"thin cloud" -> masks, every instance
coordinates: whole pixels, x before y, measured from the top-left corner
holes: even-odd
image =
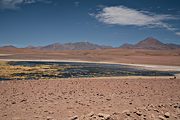
[[[123,6],[116,6],[114,7],[104,7],[99,13],[92,15],[96,18],[101,22],[108,24],[117,25],[126,25],[139,26],[143,26],[152,28],[156,28],[158,27],[167,29],[172,31],[176,30],[176,29],[166,22],[169,20],[174,20],[178,18],[171,16],[173,15],[163,14],[154,14],[150,12],[146,11],[142,11],[125,7]]]
[[[51,3],[51,1],[49,0],[0,0],[0,9],[16,9],[20,7],[20,5],[29,4],[31,4],[39,2],[47,3]]]
[[[74,4],[77,8],[80,4],[80,2],[76,1],[75,3],[74,1]]]
[[[176,32],[176,35],[180,36],[180,32]]]

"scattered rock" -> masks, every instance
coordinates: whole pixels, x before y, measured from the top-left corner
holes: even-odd
[[[40,118],[40,116],[34,116],[34,118]]]
[[[110,98],[105,99],[108,101],[109,101],[112,99]]]
[[[13,100],[12,104],[16,104],[15,100],[14,102]]]
[[[134,112],[139,116],[141,116],[143,114],[139,111]]]
[[[150,118],[155,119],[155,115],[153,114],[151,114]]]
[[[76,116],[71,117],[70,120],[77,120],[78,118],[77,114]]]
[[[128,115],[126,116],[130,116],[130,111],[128,110],[125,110],[121,113]]]
[[[91,113],[87,114],[87,117],[91,117],[95,115],[94,112],[89,112]]]
[[[160,115],[159,114],[159,119],[161,120],[165,120],[166,118]]]
[[[110,115],[109,114],[99,113],[98,116],[104,118],[104,120],[106,120],[110,119]]]
[[[44,112],[48,112],[48,110],[44,110]]]
[[[3,114],[3,116],[7,116],[7,114]]]
[[[158,109],[154,109],[154,111],[159,112],[159,110]]]
[[[53,120],[53,117],[49,116],[48,115],[46,120]]]
[[[79,85],[79,81],[72,81],[76,86],[76,82],[78,83],[78,89],[75,87],[68,86],[64,88],[64,84],[58,83],[61,85],[57,88],[53,88],[57,84],[53,84],[53,87],[49,86],[51,82],[58,82],[56,81],[49,81],[45,85],[46,81],[42,81],[44,86],[45,87],[39,88],[25,89],[26,87],[24,86],[20,89],[18,88],[21,83],[17,84],[17,88],[15,88],[10,91],[6,90],[6,86],[2,86],[3,90],[0,90],[1,99],[0,102],[0,107],[2,107],[0,116],[0,120],[21,119],[25,118],[29,115],[29,119],[34,119],[55,120],[56,115],[55,113],[59,114],[61,118],[57,118],[59,119],[66,120],[67,115],[69,120],[122,120],[126,119],[137,120],[180,120],[180,105],[179,101],[175,101],[178,99],[178,91],[169,95],[168,91],[159,89],[161,85],[155,84],[155,90],[151,85],[149,89],[150,94],[146,94],[146,98],[141,96],[139,100],[139,94],[145,94],[145,92],[138,90],[134,92],[133,89],[124,90],[124,88],[120,89],[119,86],[123,87],[122,85],[114,84],[118,87],[118,91],[110,85],[109,88],[112,87],[112,91],[105,91],[107,88],[101,90],[94,88],[89,87],[86,91],[80,91],[85,89],[89,83],[84,87],[87,81],[81,81],[84,83]],[[77,94],[67,92],[64,96],[62,91],[67,91],[70,90],[75,90]],[[179,81],[174,81],[177,82],[172,84],[174,85],[167,88],[178,88],[176,85]],[[165,95],[167,99],[164,102],[164,96],[161,99],[161,95]],[[95,95],[99,92],[102,92],[104,96],[103,98],[101,94]],[[144,82],[142,85],[140,82],[140,88],[144,86]],[[48,94],[49,90],[55,94],[53,95],[52,93]],[[112,92],[114,94],[113,98],[110,94]],[[97,84],[101,85],[100,81],[98,81]],[[156,99],[154,102],[154,98],[153,93]],[[18,116],[19,113],[22,113],[22,115]],[[21,94],[23,90],[24,94]],[[50,115],[52,117],[46,117]],[[134,97],[135,99],[130,99]],[[68,83],[69,81],[65,81]],[[160,90],[160,94],[158,91]],[[137,96],[138,100],[136,100]],[[7,88],[11,89],[10,87]],[[10,94],[13,93],[13,95]],[[71,114],[71,116],[68,115]]]
[[[167,118],[171,117],[170,116],[170,113],[168,112],[167,112],[163,115]]]
[[[150,104],[149,107],[154,108],[154,105],[152,104]]]
[[[25,99],[23,99],[19,102],[26,102],[28,100],[24,98]]]
[[[54,112],[53,111],[49,111],[49,114],[54,114]]]

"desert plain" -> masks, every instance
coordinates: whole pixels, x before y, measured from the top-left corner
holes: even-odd
[[[180,77],[165,76],[155,77],[157,76],[150,77],[138,76],[124,77],[118,76],[120,77],[109,77],[87,78],[74,78],[47,80],[26,80],[20,81],[12,80],[10,81],[0,80],[0,119],[5,120],[176,120],[180,119]],[[101,62],[105,62],[131,64],[156,65],[178,67],[179,69],[180,63],[180,49],[172,50],[153,50],[131,49],[113,49],[95,50],[73,51],[43,51],[28,49],[10,49],[0,48],[1,53],[0,58],[2,60],[49,60],[80,61]]]

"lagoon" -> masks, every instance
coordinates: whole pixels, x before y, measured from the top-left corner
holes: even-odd
[[[58,62],[38,61],[10,61],[5,64],[10,67],[6,69],[8,70],[9,68],[9,74],[5,76],[1,75],[0,80],[14,80],[12,79],[21,80],[31,80],[46,79],[67,78],[74,78],[95,77],[107,77],[128,76],[173,76],[178,72],[174,71],[166,71],[148,70],[128,65],[115,64],[95,63],[75,62]],[[3,69],[0,70],[3,71]]]

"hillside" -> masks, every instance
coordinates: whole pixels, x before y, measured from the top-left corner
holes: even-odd
[[[42,50],[49,50],[53,51],[66,50],[95,50],[108,49],[112,49],[112,48],[116,49],[117,47],[108,46],[104,45],[100,45],[88,42],[76,42],[72,43],[65,43],[63,44],[59,43],[55,43],[43,46],[34,46],[30,45],[24,48],[25,49]],[[171,43],[166,44],[160,41],[155,38],[151,37],[145,38],[147,39],[142,40],[135,44],[132,44],[126,43],[117,48],[139,49],[143,49],[158,50],[175,49],[179,49],[180,47],[180,45]],[[9,46],[4,46],[0,47],[1,48],[9,49],[18,48],[12,45],[7,45]]]
[[[45,46],[39,47],[30,47],[33,49],[48,50],[88,50],[103,49],[112,48],[111,46],[107,46],[99,45],[87,42],[77,42],[73,43],[66,43],[64,44],[56,43]]]
[[[120,45],[120,48],[124,48],[137,49],[144,49],[159,50],[172,49],[176,49],[180,48],[180,45],[172,44],[166,44],[152,37],[149,37],[145,39],[141,41],[140,40],[137,44],[131,45],[133,44],[127,44],[127,43],[122,45],[121,47]]]

